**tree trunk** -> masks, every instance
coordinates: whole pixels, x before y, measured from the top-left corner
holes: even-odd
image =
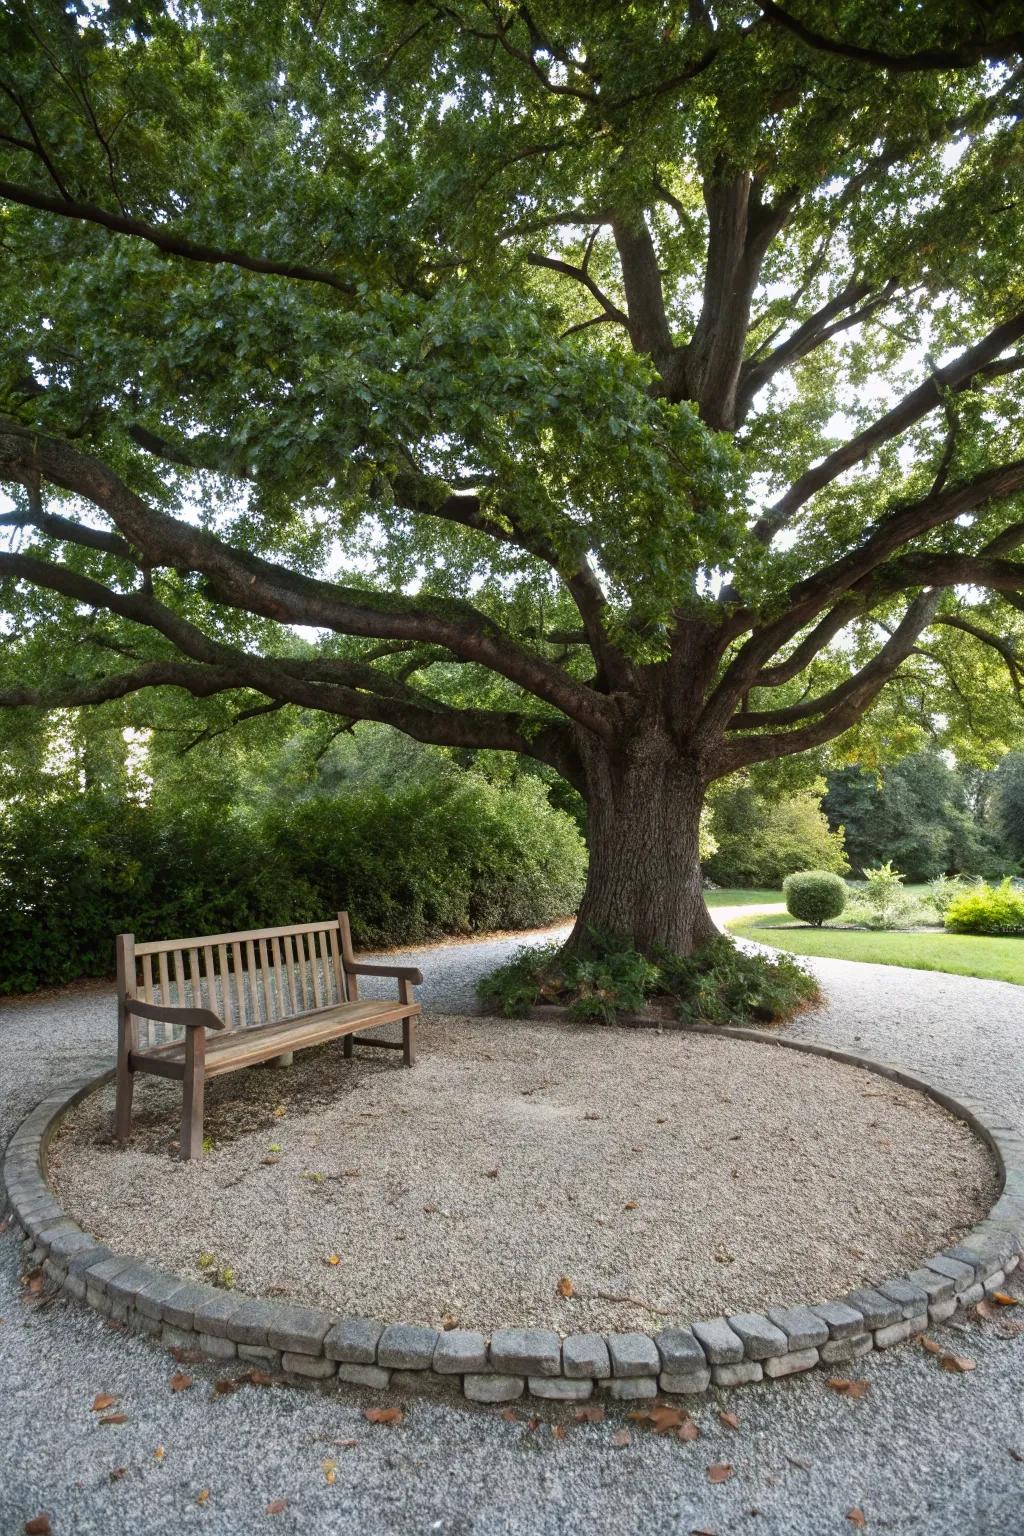
[[[589,865],[586,887],[567,949],[578,953],[593,948],[593,933],[624,939],[646,955],[660,949],[686,957],[719,933],[704,902],[699,857],[699,823],[706,785],[694,763],[682,756],[672,741],[640,732],[630,745],[617,751],[586,754]]]

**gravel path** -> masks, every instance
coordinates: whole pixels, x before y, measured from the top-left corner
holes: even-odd
[[[173,1395],[167,1385],[173,1363],[145,1340],[110,1332],[101,1319],[64,1300],[33,1309],[19,1296],[16,1243],[0,1240],[0,1534],[15,1536],[27,1519],[46,1509],[55,1536],[140,1530],[160,1536],[196,1530],[239,1536],[255,1531],[525,1536],[583,1532],[597,1536],[684,1536],[695,1530],[813,1536],[849,1533],[848,1511],[860,1507],[871,1529],[936,1536],[1020,1531],[1024,1484],[1024,1437],[1019,1408],[1024,1388],[1024,1338],[1001,1339],[993,1323],[936,1331],[978,1365],[969,1375],[946,1375],[926,1353],[908,1347],[869,1359],[855,1372],[871,1383],[870,1395],[857,1402],[829,1391],[823,1374],[709,1397],[697,1414],[703,1435],[692,1445],[654,1437],[630,1422],[632,1443],[617,1449],[610,1440],[621,1419],[577,1427],[566,1412],[543,1413],[538,1429],[460,1404],[414,1401],[398,1427],[369,1426],[360,1414],[369,1397],[257,1388],[215,1397],[213,1368],[193,1367],[194,1387]],[[827,993],[827,1006],[796,1021],[793,1033],[853,1047],[978,1094],[1024,1125],[1024,990],[995,982],[825,960],[813,963]],[[107,987],[87,985],[0,1008],[0,1140],[53,1085],[111,1060],[113,996]],[[427,1008],[456,1013],[470,1005],[473,980],[521,942],[501,939],[423,953]],[[101,1427],[88,1407],[99,1390],[120,1394],[127,1424]],[[735,1475],[719,1487],[709,1484],[707,1466],[731,1462]],[[739,1415],[738,1431],[719,1424],[722,1407]],[[326,1483],[323,1459],[336,1460],[335,1483]],[[283,1514],[266,1516],[268,1501],[287,1500]],[[564,1440],[550,1433],[559,1420],[571,1424]]]

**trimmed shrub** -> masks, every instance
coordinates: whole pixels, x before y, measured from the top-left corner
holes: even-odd
[[[676,1017],[691,1022],[738,1024],[779,1021],[819,997],[818,984],[803,966],[787,954],[764,955],[743,950],[725,936],[714,940],[686,959],[663,954],[651,961],[621,942],[595,934],[588,957],[562,956],[555,946],[526,948],[478,983],[477,992],[484,1005],[510,1017],[523,1017],[538,1003],[557,1003],[568,1007],[573,1016],[613,1023],[617,1016],[637,1012],[653,998],[669,1004]]]
[[[845,906],[848,893],[846,884],[837,873],[821,870],[790,873],[783,882],[783,893],[789,913],[802,921],[820,927],[825,921],[840,916]]]
[[[96,792],[0,807],[0,994],[112,973],[114,934],[129,930],[142,940],[315,920],[347,908],[357,945],[383,947],[441,936],[544,924],[574,911],[585,880],[586,848],[573,820],[550,805],[541,782],[529,777],[499,788],[474,773],[455,772],[387,792],[373,785],[262,808],[155,802],[149,806]]]
[[[945,915],[945,926],[950,932],[995,936],[1024,936],[1024,888],[1017,887],[1007,878],[997,888],[980,884],[956,897],[950,904]]]

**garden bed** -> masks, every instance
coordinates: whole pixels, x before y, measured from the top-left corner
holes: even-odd
[[[289,1071],[254,1070],[209,1084],[206,1124],[213,1146],[201,1163],[180,1165],[173,1156],[178,1100],[173,1086],[140,1083],[137,1131],[129,1150],[115,1148],[107,1136],[110,1090],[88,1096],[66,1120],[50,1150],[51,1181],[71,1216],[116,1251],[140,1255],[186,1279],[231,1281],[238,1291],[323,1305],[341,1314],[490,1330],[503,1324],[548,1326],[561,1332],[662,1328],[700,1315],[829,1296],[908,1268],[961,1235],[990,1207],[999,1187],[994,1160],[970,1130],[923,1095],[850,1066],[747,1040],[568,1025],[513,1024],[451,1017],[429,1020],[415,1071],[326,1049],[303,1053]]]

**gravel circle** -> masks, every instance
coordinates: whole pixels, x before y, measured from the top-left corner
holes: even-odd
[[[110,1142],[113,1087],[91,1095],[69,1115],[50,1151],[51,1181],[73,1219],[120,1253],[141,1255],[189,1280],[228,1270],[239,1291],[326,1306],[341,1313],[440,1326],[447,1317],[469,1328],[527,1325],[570,1331],[657,1328],[701,1316],[832,1297],[882,1276],[899,1274],[960,1237],[991,1208],[998,1194],[998,1174],[989,1151],[970,1129],[924,1095],[854,1067],[758,1043],[714,1036],[440,1016],[423,1024],[416,1068],[407,1072],[377,1052],[346,1060],[336,1044],[298,1054],[294,1067],[232,1074],[209,1084],[205,1130],[213,1145],[201,1161],[183,1165],[173,1156],[180,1104],[179,1085],[143,1077],[135,1134],[127,1150]],[[574,1282],[571,1299],[557,1292],[563,1275]]]

